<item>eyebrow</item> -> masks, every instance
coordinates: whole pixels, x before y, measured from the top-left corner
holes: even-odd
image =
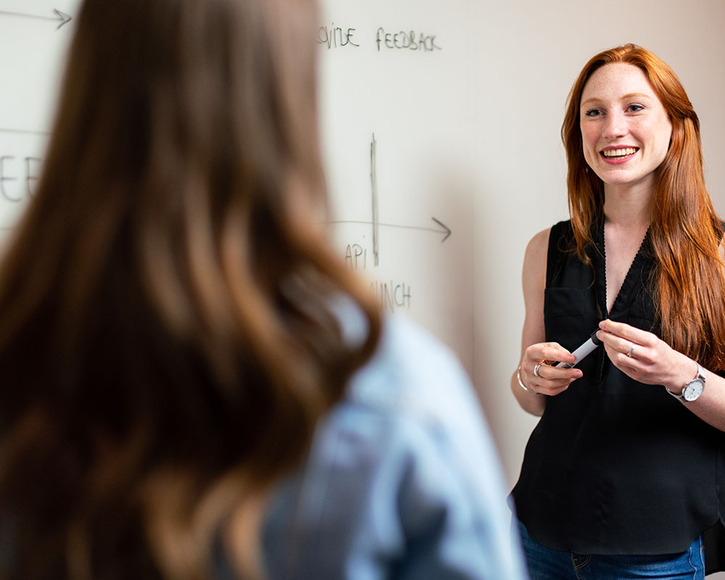
[[[640,93],[636,92],[634,93],[629,93],[621,97],[620,100],[626,100],[634,98],[644,98],[652,100],[653,96],[645,93]],[[581,102],[581,106],[583,106],[587,103],[592,102],[597,102],[603,100],[599,97],[591,97],[584,101]]]

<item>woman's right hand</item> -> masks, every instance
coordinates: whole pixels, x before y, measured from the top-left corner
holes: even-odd
[[[525,350],[520,365],[519,375],[524,386],[531,392],[543,395],[554,396],[566,390],[572,382],[582,377],[582,371],[577,368],[558,367],[552,366],[559,362],[574,363],[575,359],[574,355],[557,343],[553,342],[543,342],[530,345]]]

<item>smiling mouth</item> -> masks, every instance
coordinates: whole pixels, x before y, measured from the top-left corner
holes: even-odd
[[[602,156],[608,159],[617,159],[627,157],[636,153],[638,149],[634,147],[623,147],[625,148],[620,148],[601,151]]]

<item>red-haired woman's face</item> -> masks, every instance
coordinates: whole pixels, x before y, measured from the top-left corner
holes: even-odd
[[[635,66],[625,63],[612,63],[603,66],[593,73],[587,82],[582,93],[580,120],[584,156],[589,166],[606,185],[653,185],[655,171],[663,161],[668,151],[672,129],[668,115],[642,70]]]

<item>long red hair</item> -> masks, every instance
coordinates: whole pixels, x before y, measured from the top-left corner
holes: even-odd
[[[589,171],[583,153],[580,125],[580,106],[583,90],[594,72],[606,64],[628,63],[641,69],[667,112],[672,125],[672,135],[669,150],[663,162],[657,170],[654,193],[652,198],[650,236],[657,266],[652,281],[654,299],[662,338],[674,348],[714,369],[725,369],[725,289],[724,264],[719,251],[723,233],[723,226],[715,211],[705,185],[699,119],[682,85],[672,68],[651,52],[632,43],[601,52],[589,60],[574,83],[567,102],[567,109],[562,128],[562,138],[568,159],[568,203],[579,257],[586,261],[586,249],[593,244],[592,225],[601,214],[604,201],[604,184],[593,171]]]

